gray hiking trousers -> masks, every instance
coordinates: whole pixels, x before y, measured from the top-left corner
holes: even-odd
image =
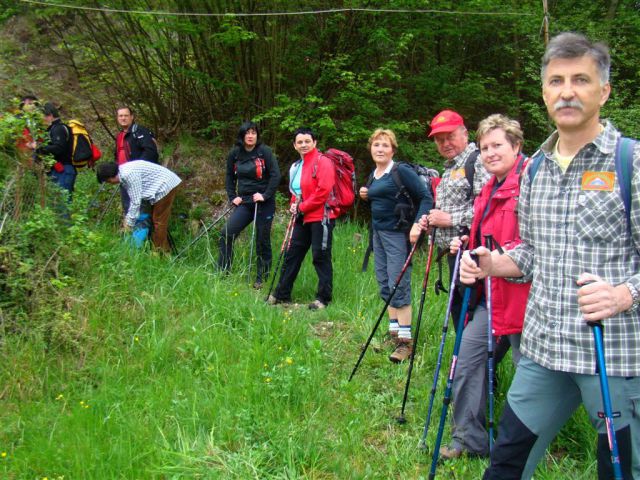
[[[488,385],[487,365],[488,335],[487,325],[488,321],[487,308],[483,305],[478,305],[474,311],[473,320],[464,328],[453,385],[452,447],[485,457],[489,452],[489,440],[486,424]],[[508,335],[512,348],[512,357],[516,366],[520,357],[519,347],[520,335]]]
[[[600,415],[603,409],[598,375],[586,375],[550,370],[523,356],[518,366],[501,420],[498,437],[491,455],[491,463],[483,478],[487,480],[531,479],[538,463],[543,456],[548,445],[577,408],[583,404],[598,435],[597,449],[598,479],[603,480],[613,479],[605,422]],[[608,376],[616,435],[624,478],[640,480],[640,377],[618,377]]]

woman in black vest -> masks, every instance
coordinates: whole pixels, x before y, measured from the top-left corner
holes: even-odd
[[[225,185],[229,201],[236,206],[222,231],[218,264],[222,271],[230,271],[233,254],[233,242],[242,230],[253,221],[255,214],[257,267],[257,274],[254,288],[261,288],[263,280],[268,277],[272,259],[272,254],[270,236],[272,223],[275,212],[275,193],[281,177],[277,160],[271,149],[260,141],[258,125],[253,122],[244,122],[239,128],[235,147],[229,152],[227,159]]]

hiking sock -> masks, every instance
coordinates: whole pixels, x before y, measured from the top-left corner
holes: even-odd
[[[397,335],[400,327],[398,323],[397,319],[390,319],[389,322],[389,332],[391,336]]]
[[[398,337],[399,339],[410,340],[411,340],[412,336],[411,335],[411,327],[410,325],[406,326],[401,325],[399,326]]]

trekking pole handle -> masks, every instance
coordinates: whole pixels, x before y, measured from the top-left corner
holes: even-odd
[[[601,328],[602,328],[602,324],[600,320],[597,320],[593,321],[588,321],[586,322],[588,326],[592,328],[598,326]],[[580,286],[580,288],[596,282],[594,280],[590,280],[585,282]]]
[[[490,250],[497,249],[500,255],[502,255],[506,252],[504,250],[499,243],[495,240],[491,234],[486,234],[488,235],[484,235],[485,241],[485,246]]]

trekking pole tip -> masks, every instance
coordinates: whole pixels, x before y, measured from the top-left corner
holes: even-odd
[[[404,415],[402,414],[397,417],[396,418],[396,422],[401,425],[403,425],[407,423],[407,421]]]

